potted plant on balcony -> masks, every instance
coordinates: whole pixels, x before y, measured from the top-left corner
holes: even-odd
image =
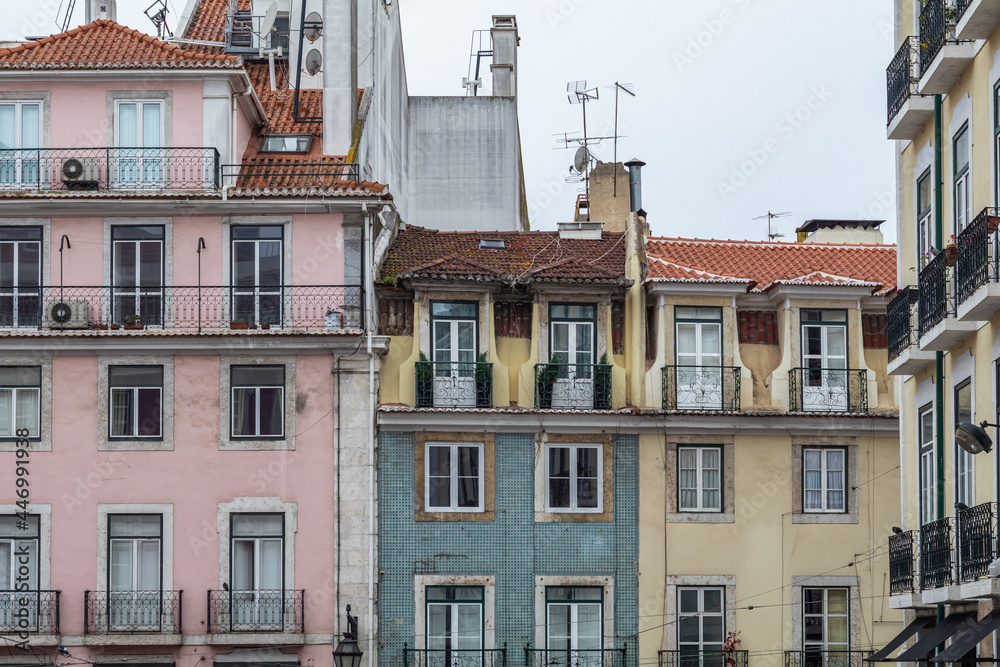
[[[474,374],[476,390],[476,407],[483,408],[492,407],[492,374],[491,369],[487,361],[487,357],[486,353],[480,353],[477,359]]]
[[[611,405],[612,377],[612,368],[608,360],[607,352],[605,351],[600,357],[599,362],[594,371],[594,407],[597,409],[609,409]]]
[[[416,369],[416,403],[417,407],[433,407],[433,367],[424,353],[420,352]]]
[[[560,366],[564,363],[560,354],[553,354],[550,359],[550,362],[543,367],[538,374],[537,383],[537,392],[538,398],[536,407],[544,409],[551,408],[554,383],[559,378]]]
[[[127,330],[136,330],[144,328],[144,319],[139,315],[124,315],[122,319],[123,328]]]
[[[945,260],[948,267],[954,266],[956,264],[958,255],[956,239],[955,234],[952,234],[948,243],[944,251],[946,256]]]
[[[726,667],[737,667],[737,652],[741,643],[739,638],[740,631],[730,631],[726,639],[723,643],[723,648],[724,660]]]
[[[232,330],[244,330],[249,329],[249,322],[245,320],[233,320],[229,322],[229,328]]]

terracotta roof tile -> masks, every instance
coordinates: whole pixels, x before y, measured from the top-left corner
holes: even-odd
[[[290,189],[299,190],[318,189],[322,190],[361,187],[381,194],[385,186],[360,180],[352,173],[344,168],[345,161],[344,157],[312,156],[296,156],[294,157],[259,157],[243,162],[235,187],[241,190],[271,190]]]
[[[869,287],[878,295],[888,294],[896,288],[896,248],[892,245],[861,244],[790,243],[671,238],[651,238],[646,242],[649,261],[648,282],[746,282],[751,291],[765,291],[776,285],[851,285]]]
[[[200,0],[198,7],[192,18],[184,37],[188,39],[219,42],[225,42],[225,26],[230,0]],[[214,53],[224,53],[224,48],[201,45],[192,45],[191,49],[199,52]],[[237,9],[243,11],[252,11],[252,0],[238,0]]]
[[[240,58],[223,54],[208,54],[180,48],[143,33],[106,20],[98,20],[63,33],[49,36],[30,43],[0,50],[0,69],[128,69],[169,68],[236,68],[243,65]]]

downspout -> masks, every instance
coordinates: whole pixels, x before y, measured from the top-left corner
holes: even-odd
[[[939,521],[944,518],[944,401],[943,381],[944,383],[943,352],[938,350],[935,354],[935,403],[936,425],[936,493],[937,517]],[[934,97],[934,133],[935,225],[935,247],[943,252],[943,233],[942,152],[942,120],[941,95],[937,93]],[[937,620],[939,624],[944,619],[944,605],[937,605]],[[937,647],[938,654],[942,649],[943,644]]]
[[[367,269],[364,281],[364,296],[365,306],[363,320],[366,335],[367,351],[369,363],[369,452],[368,533],[368,562],[369,566],[368,581],[368,620],[367,624],[368,658],[368,667],[374,667],[374,612],[375,596],[374,592],[375,562],[375,546],[374,542],[375,522],[375,453],[376,449],[375,434],[376,405],[375,364],[372,336],[372,303],[374,290],[372,269]],[[371,243],[373,219],[368,210],[368,202],[363,202],[363,212],[365,217],[363,249],[367,249]],[[362,257],[361,267],[365,267],[365,258]]]
[[[341,396],[341,356],[337,354],[334,369],[336,377],[335,402],[335,430],[334,434],[335,444],[336,525],[336,561],[335,565],[336,577],[336,618],[336,636],[340,636],[341,582],[341,565],[342,561],[341,536],[342,532],[341,491],[341,414],[340,410]]]

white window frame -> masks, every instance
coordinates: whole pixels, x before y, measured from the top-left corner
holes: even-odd
[[[567,586],[551,585],[544,590],[545,600],[545,624],[544,631],[546,652],[563,653],[568,650],[571,654],[575,651],[603,651],[605,642],[604,631],[605,616],[604,599],[605,589],[601,586],[589,586],[571,585]],[[598,626],[600,630],[600,649],[580,649],[578,645],[580,638],[577,629],[579,625],[578,616],[581,607],[596,607],[600,614],[600,620]],[[550,618],[551,609],[555,606],[564,606],[569,608],[570,629],[569,642],[571,646],[567,649],[556,649],[549,646],[551,625]],[[548,588],[593,588],[601,590],[601,598],[597,600],[583,600],[549,601],[547,592]],[[575,656],[570,664],[592,664],[592,661]]]
[[[0,390],[9,390],[11,394],[11,412],[9,417],[12,430],[10,435],[1,436],[4,440],[15,441],[22,439],[17,436],[18,403],[17,399],[20,392],[36,392],[36,399],[37,411],[33,435],[29,433],[28,439],[34,441],[41,439],[42,409],[42,386],[43,382],[41,366],[28,364],[23,365],[5,364],[1,367],[12,368],[37,368],[39,373],[39,383],[37,387],[20,385],[13,385],[7,386],[0,383]]]
[[[803,629],[802,646],[803,651],[817,650],[822,651],[850,651],[852,644],[853,629],[851,622],[851,614],[852,596],[850,587],[836,586],[801,586],[801,598],[802,610],[800,623]],[[830,648],[829,635],[829,622],[831,618],[847,618],[847,645],[841,648],[841,644],[834,644],[834,648]],[[818,617],[822,619],[824,638],[822,644],[812,643],[807,644],[804,635],[806,617]],[[807,614],[805,610],[805,594],[811,590],[818,590],[823,591],[823,611],[819,614]],[[829,595],[830,591],[842,591],[846,593],[846,612],[842,614],[831,615],[829,611]]]
[[[114,133],[115,147],[122,147],[120,141],[120,107],[124,104],[133,104],[137,105],[137,113],[136,134],[137,138],[141,138],[143,134],[141,106],[149,104],[154,104],[160,106],[160,140],[157,146],[145,147],[147,146],[129,147],[124,148],[163,148],[165,143],[166,109],[166,100],[160,99],[138,99],[124,98],[114,100],[114,125],[115,129]]]
[[[966,121],[953,136],[952,143],[953,177],[953,191],[955,233],[956,237],[971,221],[971,157],[970,127]],[[960,140],[965,142],[967,147],[966,154],[969,160],[963,165],[958,165],[957,160],[958,153],[957,146]]]
[[[288,381],[287,374],[287,369],[280,364],[258,364],[263,367],[275,367],[282,366],[284,381],[283,385],[267,385],[263,384],[247,385],[230,385],[230,437],[231,441],[246,440],[285,440],[285,407],[286,386]],[[280,403],[282,408],[279,412],[281,419],[281,428],[279,434],[260,435],[260,389],[280,389]],[[253,434],[236,434],[235,429],[235,400],[236,390],[253,389],[256,419]],[[233,364],[233,367],[243,367],[254,366],[248,364]],[[233,368],[230,367],[229,371],[231,376]]]
[[[929,254],[931,249],[934,245],[933,204],[929,202],[924,210],[920,210],[920,185],[925,179],[928,183],[928,198],[933,202],[934,188],[929,167],[917,176],[915,183],[915,206],[917,218],[917,227],[916,232],[917,240],[916,247],[918,271],[924,267],[929,260],[921,255]]]
[[[425,512],[483,512],[485,494],[484,443],[428,441],[425,445],[424,456],[424,486]],[[477,481],[479,503],[474,507],[463,507],[457,505],[458,491],[458,477],[456,463],[458,455],[458,448],[474,448],[477,452],[479,465]],[[430,486],[430,451],[432,447],[449,448],[450,471],[449,475],[450,487],[449,494],[450,506],[435,506],[430,504],[431,499]]]
[[[677,490],[678,496],[677,500],[679,512],[703,512],[720,513],[724,504],[723,495],[724,479],[723,448],[719,446],[703,446],[677,445]],[[682,451],[691,450],[696,453],[696,485],[695,489],[697,500],[695,506],[685,506],[682,501],[684,488],[681,479]],[[718,492],[719,503],[717,507],[705,507],[704,502],[704,493],[706,489],[703,483],[706,469],[704,465],[704,451],[716,451],[718,458],[718,465],[715,469],[718,475],[719,486],[714,489]]]
[[[20,151],[43,147],[43,137],[45,130],[44,104],[42,100],[8,100],[0,99],[0,106],[13,106],[15,110],[14,145],[7,150],[14,151],[14,157],[3,161],[13,160],[16,178],[10,183],[0,183],[0,189],[28,189],[27,186],[34,185],[40,187],[44,184],[43,178],[45,174],[40,164],[40,156],[35,156],[27,159]],[[35,146],[23,146],[23,110],[24,106],[33,106],[38,108],[38,128],[39,132]],[[23,173],[23,167],[25,162],[34,162],[38,175],[38,180],[24,182]]]
[[[603,513],[604,459],[604,445],[600,443],[547,443],[544,449],[544,503],[546,512],[555,513]],[[570,500],[569,507],[551,507],[550,502],[550,482],[549,455],[550,449],[570,448]],[[597,485],[597,506],[593,508],[578,508],[577,487],[577,452],[581,449],[597,449],[598,470]]]
[[[955,463],[954,467],[955,479],[954,490],[956,503],[963,503],[970,507],[975,504],[975,459],[973,455],[960,447],[956,443],[954,447],[955,457]],[[974,404],[974,389],[971,377],[958,382],[953,388],[953,393],[955,416],[955,426],[957,427],[959,419],[958,393],[960,389],[968,388],[971,400]],[[970,413],[968,421],[972,422],[973,418]]]
[[[696,646],[700,655],[708,651],[714,652],[716,649],[705,649],[704,619],[708,617],[719,617],[722,622],[722,634],[719,642],[711,642],[712,645],[718,644],[718,653],[721,663],[722,651],[722,644],[726,637],[726,588],[722,586],[676,586],[677,614],[678,624],[682,618],[694,617],[698,619],[699,625],[699,640],[695,642],[681,642],[680,637],[680,629],[677,633],[678,637],[677,645],[678,651],[685,647]],[[698,610],[694,612],[681,612],[681,596],[684,591],[696,591],[698,596]],[[704,595],[706,591],[716,591],[720,593],[721,599],[719,612],[709,612],[705,611]],[[682,657],[681,663],[686,662]],[[702,664],[701,660],[696,664]]]
[[[109,408],[108,413],[108,440],[139,440],[148,439],[155,440],[163,438],[164,424],[164,395],[163,386],[166,373],[163,365],[150,364],[146,366],[159,368],[161,380],[159,387],[123,385],[119,386],[113,385],[111,379],[111,368],[121,366],[136,367],[132,365],[125,365],[113,364],[108,369],[108,388],[109,392],[108,401]],[[138,435],[139,417],[139,391],[154,389],[158,391],[160,410],[160,419],[157,433],[150,435]],[[132,433],[113,434],[114,413],[116,406],[115,399],[116,392],[130,392],[132,404]]]
[[[849,468],[848,453],[848,447],[804,447],[802,453],[802,485],[803,499],[802,504],[804,513],[833,513],[842,514],[848,512],[848,472]],[[840,469],[842,482],[840,490],[842,495],[843,503],[841,507],[828,507],[828,492],[838,490],[828,486],[828,472],[832,470],[829,466],[828,455],[835,452],[841,453],[843,464]],[[807,474],[806,460],[809,452],[818,452],[820,456],[820,489],[811,489],[806,486]],[[821,495],[821,508],[808,508],[805,498],[808,491],[819,491]]]
[[[917,434],[919,465],[919,513],[918,520],[922,526],[935,520],[937,500],[936,495],[936,464],[934,435],[935,431],[935,417],[933,404],[928,404],[918,409]],[[930,439],[926,441],[923,438],[924,419],[929,419],[930,427]]]
[[[448,637],[433,637],[437,639],[444,639],[449,643],[457,646],[459,638],[459,612],[464,608],[473,608],[478,610],[479,620],[479,632],[478,637],[479,649],[464,649],[452,647],[445,649],[432,649],[428,647],[428,651],[444,655],[451,654],[453,663],[464,664],[475,659],[484,650],[485,640],[485,587],[479,586],[433,586],[424,588],[424,598],[426,607],[425,622],[427,635],[426,639],[428,646],[431,642],[430,613],[432,607],[447,607],[451,625],[451,630]],[[427,588],[475,588],[481,591],[482,597],[479,601],[459,600],[432,600],[428,597]]]

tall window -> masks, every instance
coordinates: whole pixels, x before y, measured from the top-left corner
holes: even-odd
[[[232,439],[282,438],[284,434],[284,396],[285,370],[283,366],[235,366],[231,366],[231,384],[232,396],[231,411]]]
[[[0,327],[39,327],[41,315],[42,228],[25,226],[0,226]]]
[[[117,101],[115,109],[115,127],[117,163],[115,171],[119,187],[156,187],[163,182],[163,109],[164,103],[160,101]]]
[[[956,235],[962,231],[970,221],[971,194],[970,189],[970,152],[968,122],[961,127],[953,140],[953,164],[955,219],[955,230]]]
[[[599,445],[547,445],[546,450],[546,511],[602,512],[603,480],[602,470],[603,462],[603,447]]]
[[[468,667],[481,664],[481,652],[483,648],[483,626],[484,588],[475,586],[431,586],[426,588],[426,645],[429,652],[426,663],[428,667]]]
[[[2,366],[0,370],[0,439],[18,439],[18,430],[27,429],[29,438],[38,438],[40,433],[40,414],[41,368],[37,366]]]
[[[478,302],[432,302],[431,307],[433,342],[434,382],[434,406],[472,407],[476,406],[476,389],[474,377],[475,363],[477,356]]]
[[[29,630],[37,628],[37,611],[34,604],[24,605],[19,603],[19,598],[26,598],[32,603],[38,598],[39,518],[36,514],[28,516],[26,521],[14,515],[0,516],[0,630],[7,632],[15,632],[19,630],[18,625],[19,618],[15,615],[20,608],[29,607]],[[17,587],[27,585],[27,590],[17,592]]]
[[[930,173],[930,168],[919,177],[917,184],[917,240],[918,268],[922,268],[929,260],[930,250],[934,247],[935,237],[932,209],[932,187]]]
[[[994,153],[995,167],[994,174],[996,175],[994,185],[995,190],[993,202],[994,206],[1000,204],[1000,81],[994,87],[993,93],[994,97],[994,116],[993,120],[994,124]]]
[[[0,189],[9,189],[23,187],[40,187],[39,155],[37,150],[41,145],[41,104],[37,102],[1,102],[0,107]]]
[[[241,226],[231,226],[232,248],[232,287],[233,291],[231,321],[280,326],[282,322],[283,231],[282,227],[277,225],[263,226]]]
[[[109,526],[109,554],[108,581],[109,597],[107,626],[111,629],[128,630],[159,627],[162,601],[159,594],[162,586],[162,514],[113,514],[108,516]]]
[[[602,615],[603,589],[599,587],[546,587],[546,647],[550,653],[554,651],[574,651],[573,662],[568,662],[555,655],[549,655],[548,664],[565,665],[569,664],[589,667],[603,664],[599,652],[602,647]]]
[[[162,436],[162,410],[163,366],[108,366],[110,399],[109,423],[109,437],[114,438],[158,438]]]
[[[720,512],[722,505],[721,476],[721,447],[678,447],[678,481],[679,507],[681,511],[706,512]]]
[[[678,624],[677,633],[680,658],[680,667],[720,667],[724,664],[722,650],[725,636],[724,599],[724,589],[720,587],[678,587]]]
[[[164,277],[164,228],[160,226],[113,226],[112,231],[112,260],[113,270],[112,283],[114,291],[114,320],[121,323],[125,317],[140,317],[145,325],[162,325],[162,308]]]
[[[596,339],[596,306],[589,304],[551,304],[549,312],[550,322],[550,362],[559,365],[556,369],[558,377],[552,384],[550,407],[580,407],[589,408],[594,406],[593,365],[596,361],[594,348]]]
[[[918,419],[920,490],[920,524],[924,525],[936,519],[936,471],[934,449],[934,414],[932,405],[928,404],[920,409]]]
[[[955,502],[971,506],[974,502],[974,456],[956,444],[954,448],[955,454]],[[972,394],[971,379],[967,379],[958,385],[954,390],[955,420],[956,427],[959,422],[972,422]]]
[[[232,546],[231,555],[231,618],[234,631],[281,629],[283,618],[284,565],[283,560],[284,515],[279,513],[241,513],[231,515]]]
[[[723,409],[722,369],[722,308],[688,307],[675,307],[676,329],[676,404],[678,408],[701,409]]]
[[[803,453],[803,487],[804,501],[803,506],[805,512],[845,512],[847,508],[846,501],[846,474],[847,452],[842,448],[804,448]]]
[[[483,511],[483,445],[462,443],[427,443],[425,447],[426,487],[425,497],[428,511]]]
[[[849,588],[804,588],[802,592],[803,596],[803,649],[806,653],[806,664],[814,665],[842,664],[828,659],[830,653],[847,652],[850,648]]]
[[[804,411],[845,411],[849,408],[847,313],[841,310],[802,309],[801,314],[802,338],[802,394],[800,403]]]

